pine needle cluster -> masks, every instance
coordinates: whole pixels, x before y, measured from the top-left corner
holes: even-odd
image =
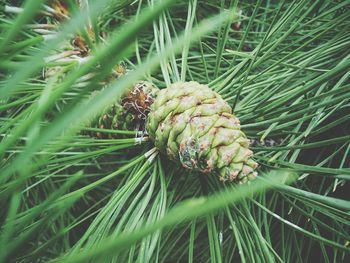
[[[312,262],[316,255],[318,262],[348,262],[350,255],[350,206],[348,182],[350,174],[350,5],[348,1],[299,1],[173,0],[49,0],[0,0],[0,262]],[[143,128],[133,129],[124,124],[114,127],[88,125],[95,116],[102,116],[106,108],[121,100],[123,94],[140,79],[163,89],[178,81],[194,81],[207,85],[226,101],[240,121],[241,129],[252,142],[250,146],[259,165],[257,179],[245,185],[219,181],[217,177],[188,171],[159,152]]]

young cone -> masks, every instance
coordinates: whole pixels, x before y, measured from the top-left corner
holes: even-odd
[[[211,173],[218,174],[221,181],[233,181],[241,183],[247,182],[255,178],[257,174],[254,170],[257,168],[257,163],[251,159],[253,152],[248,149],[249,141],[240,129],[240,124],[238,118],[233,115],[231,107],[222,99],[220,95],[213,91],[207,86],[192,81],[190,82],[180,82],[173,84],[167,88],[159,91],[155,100],[151,107],[151,111],[148,116],[146,127],[147,132],[157,148],[171,159],[181,163],[183,167],[204,173]]]
[[[103,129],[122,130],[138,130],[143,131],[145,128],[145,124],[147,116],[150,110],[150,105],[153,103],[155,95],[158,90],[154,85],[146,81],[138,81],[134,86],[127,91],[124,97],[117,101],[112,105],[105,108],[100,115],[95,117],[91,122],[89,126]],[[117,135],[98,132],[91,134],[99,138],[116,138]]]

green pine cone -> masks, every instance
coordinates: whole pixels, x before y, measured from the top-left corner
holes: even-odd
[[[151,107],[151,111],[148,116],[146,127],[147,132],[157,148],[171,159],[181,163],[185,168],[204,173],[213,173],[219,175],[220,180],[225,181],[233,181],[241,183],[247,182],[255,178],[257,174],[254,170],[257,168],[258,164],[251,159],[253,152],[248,149],[249,141],[240,129],[240,123],[237,117],[233,116],[231,107],[222,99],[220,95],[213,91],[207,86],[192,81],[190,82],[180,82],[173,84],[167,88],[159,91],[155,100]]]
[[[119,100],[113,104],[107,107],[103,110],[101,114],[94,116],[89,122],[86,126],[93,128],[105,129],[116,130],[132,130],[133,128],[131,124],[132,122],[132,118],[131,114],[124,110]],[[88,135],[102,139],[112,139],[120,138],[120,135],[101,131],[102,132],[87,132]]]
[[[88,126],[101,129],[124,130],[136,130],[143,131],[147,116],[150,110],[150,106],[153,102],[155,95],[158,90],[153,84],[145,81],[138,81],[134,86],[127,90],[122,98],[118,100],[113,104],[106,107],[99,115],[94,117]],[[110,133],[98,132],[91,134],[99,138],[118,138],[118,136]]]

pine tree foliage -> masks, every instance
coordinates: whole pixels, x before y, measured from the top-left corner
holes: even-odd
[[[76,0],[0,0],[0,203],[0,262],[311,262],[316,255],[319,262],[347,262],[350,255],[350,201],[347,193],[350,176],[350,84],[350,5],[348,1],[299,1],[177,0],[102,0],[98,1]],[[123,100],[127,91],[138,81],[146,81],[163,90],[175,82],[193,81],[207,85],[225,100],[241,123],[240,129],[252,142],[250,147],[259,166],[257,178],[248,184],[221,182],[216,176],[186,170],[158,151],[142,125],[129,127],[127,117],[116,119],[118,110],[106,111]],[[104,125],[107,120],[121,125]],[[98,125],[90,125],[99,116]]]

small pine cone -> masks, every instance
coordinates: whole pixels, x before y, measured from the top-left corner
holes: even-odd
[[[145,81],[138,81],[133,87],[129,89],[121,99],[110,105],[103,110],[102,113],[97,116],[90,122],[88,126],[101,129],[124,130],[139,130],[143,131],[145,128],[145,124],[148,113],[150,110],[150,105],[153,103],[155,95],[158,90],[153,84]],[[119,138],[114,134],[99,132],[90,134],[98,138]]]
[[[68,4],[64,1],[57,0],[53,0],[50,4],[52,8],[56,11],[54,14],[55,15],[57,19],[64,19],[68,17],[69,15],[69,11]]]
[[[240,129],[240,124],[238,118],[233,115],[231,107],[222,99],[220,95],[213,91],[207,85],[202,85],[196,82],[178,82],[165,89],[159,91],[149,114],[146,129],[150,137],[154,142],[156,147],[174,161],[180,162],[182,166],[190,170],[199,171],[203,173],[212,173],[217,174],[222,181],[233,181],[241,183],[247,182],[255,178],[257,174],[254,170],[257,168],[258,164],[251,159],[253,152],[248,149],[249,141]]]

